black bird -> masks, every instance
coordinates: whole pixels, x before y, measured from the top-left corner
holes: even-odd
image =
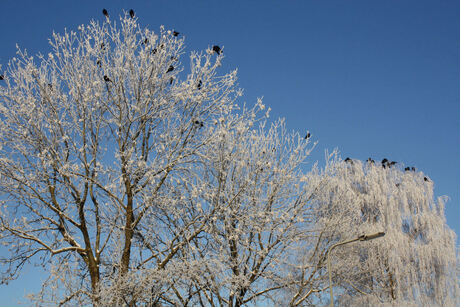
[[[352,158],[351,160],[348,156],[344,161],[348,163],[348,162],[352,162]]]
[[[307,132],[306,136],[305,137],[306,140],[310,138],[311,135],[310,132]]]
[[[109,16],[108,11],[104,8],[102,11],[103,15],[107,17],[108,19]]]
[[[426,177],[424,177],[424,181],[428,182],[430,180]]]
[[[411,170],[415,172],[415,167],[411,167]]]
[[[101,61],[99,60],[97,60],[96,64],[100,67],[101,67]]]
[[[172,84],[174,80],[175,79],[171,77],[170,80],[169,84]]]
[[[157,52],[157,48],[155,48],[152,50],[152,54],[156,54]]]
[[[0,75],[0,80],[4,80],[4,75],[2,75],[4,74]]]
[[[221,49],[219,46],[215,45],[212,47],[212,50],[218,54],[219,55],[220,55]]]
[[[195,120],[194,124],[195,123],[197,125],[201,124],[200,123],[200,121],[199,120]]]
[[[101,43],[100,47],[102,48],[100,49],[105,51],[106,50],[105,45],[105,43]]]
[[[410,171],[412,169],[409,167],[407,167],[406,166],[405,171]]]
[[[168,73],[174,70],[174,66],[170,65],[166,72],[167,73]]]
[[[135,16],[134,10],[132,9],[130,9],[129,13],[131,18],[134,18]]]
[[[398,163],[395,161],[393,161],[388,164],[389,166],[390,167],[395,165],[396,164]]]
[[[383,164],[389,163],[388,162],[388,161],[385,157],[381,162]]]
[[[173,31],[173,36],[177,37],[180,33],[181,32]]]
[[[200,91],[202,85],[202,81],[200,79],[197,85],[197,87]]]
[[[369,157],[367,160],[367,161],[369,164],[373,164],[376,162],[374,160]]]
[[[112,82],[112,81],[108,76],[104,75],[104,77],[103,77],[105,82]]]
[[[148,40],[146,37],[145,40],[143,42],[144,45],[148,44]]]

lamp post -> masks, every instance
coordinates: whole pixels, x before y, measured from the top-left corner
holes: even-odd
[[[333,295],[332,284],[332,274],[330,266],[330,255],[333,249],[336,247],[350,243],[357,241],[367,241],[379,238],[385,235],[385,233],[383,232],[378,232],[378,233],[367,235],[362,235],[356,238],[349,240],[337,243],[333,245],[328,249],[327,254],[327,269],[329,274],[330,294],[330,306],[333,307],[334,305]]]

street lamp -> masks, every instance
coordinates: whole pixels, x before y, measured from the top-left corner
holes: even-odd
[[[328,249],[327,254],[327,267],[329,275],[330,293],[330,306],[333,307],[334,305],[333,295],[332,284],[332,274],[330,266],[330,255],[333,249],[336,247],[350,243],[357,241],[367,241],[379,238],[385,235],[385,233],[383,232],[378,232],[378,233],[367,235],[362,235],[356,238],[349,240],[337,243],[333,245]]]

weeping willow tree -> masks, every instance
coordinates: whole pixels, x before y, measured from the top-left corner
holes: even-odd
[[[317,232],[322,239],[316,248],[323,249],[323,263],[329,246],[335,243],[355,238],[361,235],[384,231],[386,236],[373,241],[352,243],[336,248],[331,255],[334,292],[334,298],[339,306],[455,306],[458,301],[459,290],[456,269],[457,262],[455,233],[447,226],[444,213],[445,198],[434,198],[432,181],[421,172],[402,170],[398,167],[385,168],[373,163],[363,163],[357,160],[342,161],[333,154],[328,160],[324,170],[314,170],[309,175],[311,182],[320,182],[321,186],[311,200]],[[323,281],[322,286],[328,285],[328,281]]]

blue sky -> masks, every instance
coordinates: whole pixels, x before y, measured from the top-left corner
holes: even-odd
[[[348,156],[363,160],[369,157],[380,160],[385,157],[422,170],[435,181],[435,195],[447,195],[451,198],[446,207],[447,223],[459,234],[460,228],[460,1],[378,1],[238,0],[227,1],[207,0],[91,1],[42,1],[0,0],[0,64],[5,65],[15,54],[17,44],[32,54],[49,52],[47,40],[53,31],[63,32],[65,28],[75,30],[78,25],[87,23],[92,19],[103,20],[102,8],[106,8],[112,16],[118,16],[124,10],[134,9],[142,25],[157,31],[161,25],[178,31],[186,37],[187,51],[204,49],[215,44],[224,46],[226,58],[222,72],[235,68],[239,68],[239,85],[246,90],[243,100],[250,104],[255,103],[257,97],[264,96],[264,103],[272,108],[272,117],[285,117],[288,129],[304,134],[308,129],[319,143],[309,161],[323,160],[325,149],[339,148],[344,158]],[[41,277],[30,267],[30,273],[7,287],[0,285],[0,306],[14,306],[13,302],[24,293],[24,288],[36,290],[36,282]]]

